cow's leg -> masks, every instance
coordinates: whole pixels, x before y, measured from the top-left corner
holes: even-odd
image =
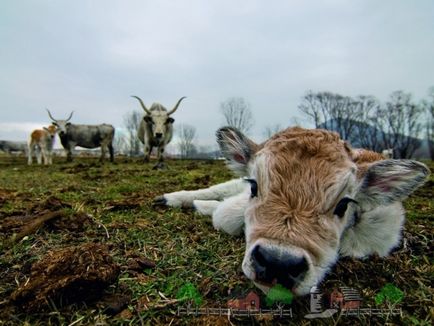
[[[37,163],[40,164],[42,163],[42,157],[41,159],[42,153],[42,151],[40,146],[36,146],[36,155]]]
[[[152,150],[152,146],[148,145],[148,142],[145,141],[144,150],[144,163],[148,163],[150,161],[150,157]]]
[[[44,165],[48,165],[48,163],[47,150],[45,146],[42,146],[40,147],[43,161]]]
[[[161,196],[156,197],[154,201],[156,205],[165,205],[175,207],[192,207],[194,200],[214,200],[220,201],[224,199],[238,194],[244,191],[245,189],[250,187],[248,183],[242,179],[234,179],[220,184],[209,187],[209,188],[191,191],[186,191],[184,190],[176,192],[168,193]]]
[[[50,151],[47,151],[48,163],[50,165],[52,165],[52,150],[48,150]]]
[[[157,150],[157,164],[152,168],[155,169],[165,169],[166,167],[165,162],[164,164],[164,159],[163,155],[164,151],[164,146],[159,146]]]
[[[100,162],[104,162],[106,154],[107,145],[105,144],[101,144],[101,151]]]
[[[113,162],[114,162],[114,151],[112,142],[111,141],[108,145],[108,148],[110,157],[110,161]]]
[[[28,165],[31,165],[32,163],[34,152],[34,144],[32,143],[30,143],[28,149]]]
[[[67,163],[68,162],[72,162],[73,160],[72,156],[72,152],[75,146],[75,144],[71,144],[71,143],[66,147],[65,148],[67,160],[66,158]]]

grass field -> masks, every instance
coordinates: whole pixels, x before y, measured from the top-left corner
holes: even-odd
[[[227,317],[207,317],[177,316],[177,307],[186,303],[177,300],[178,290],[189,283],[193,283],[203,300],[200,307],[226,307],[226,301],[239,293],[245,293],[255,287],[242,275],[241,266],[244,249],[244,240],[215,231],[209,219],[198,215],[189,210],[158,208],[152,206],[152,199],[157,195],[178,190],[206,187],[229,179],[233,176],[222,161],[168,161],[169,169],[165,171],[152,171],[152,164],[143,164],[137,160],[117,158],[115,164],[100,165],[94,158],[78,159],[71,164],[56,160],[52,166],[26,166],[24,158],[0,157],[0,325],[30,325],[63,324],[67,325],[108,324],[203,324],[216,325],[229,323]],[[341,286],[349,286],[359,290],[365,307],[378,307],[374,297],[388,282],[404,292],[404,297],[397,307],[402,308],[402,316],[362,317],[335,316],[322,320],[315,320],[312,324],[400,324],[431,325],[434,317],[433,299],[434,269],[433,258],[434,204],[434,178],[431,174],[430,180],[404,203],[408,211],[402,244],[386,259],[372,257],[364,261],[348,259],[339,262],[320,286],[325,289]],[[293,317],[290,321],[302,325],[312,323],[303,316],[309,312],[309,296],[295,299],[292,305]],[[243,319],[231,319],[231,323],[287,323],[288,321],[266,316]]]

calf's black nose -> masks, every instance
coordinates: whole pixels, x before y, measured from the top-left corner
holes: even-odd
[[[305,258],[306,257],[293,255],[288,253],[282,253],[276,249],[263,247],[264,246],[257,245],[253,250],[251,255],[252,257],[253,266],[256,276],[256,281],[263,282],[269,284],[278,283],[290,289],[294,286],[295,282],[300,280],[308,269],[308,264]]]

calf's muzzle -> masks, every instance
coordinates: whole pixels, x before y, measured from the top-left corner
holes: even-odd
[[[300,282],[303,278],[309,267],[305,257],[281,252],[276,249],[263,247],[264,246],[257,245],[252,251],[251,256],[252,266],[255,272],[255,281],[261,283],[269,285],[280,284],[289,289],[293,288],[295,284]]]

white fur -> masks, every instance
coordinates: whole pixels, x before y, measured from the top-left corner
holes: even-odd
[[[341,243],[340,252],[342,256],[351,256],[361,258],[375,253],[381,256],[385,256],[389,254],[392,249],[398,245],[401,238],[401,232],[404,219],[404,211],[401,202],[396,202],[387,206],[380,206],[369,212],[363,213],[360,218],[360,222],[353,227],[351,227],[344,232],[341,239]]]
[[[196,211],[202,215],[212,216],[214,212],[220,204],[222,202],[215,200],[193,200],[193,206],[196,210]]]
[[[191,191],[181,191],[169,193],[163,196],[166,200],[166,205],[174,207],[193,207],[193,200],[215,200],[219,201],[237,194],[244,190],[246,186],[246,182],[242,179],[234,179],[220,184],[209,187],[209,188]]]
[[[231,235],[238,235],[242,234],[243,230],[244,222],[244,216],[245,210],[248,204],[250,196],[250,190],[248,185],[247,187],[243,192],[239,194],[226,199],[220,203],[215,211],[212,216],[213,225],[215,229],[224,231]]]

